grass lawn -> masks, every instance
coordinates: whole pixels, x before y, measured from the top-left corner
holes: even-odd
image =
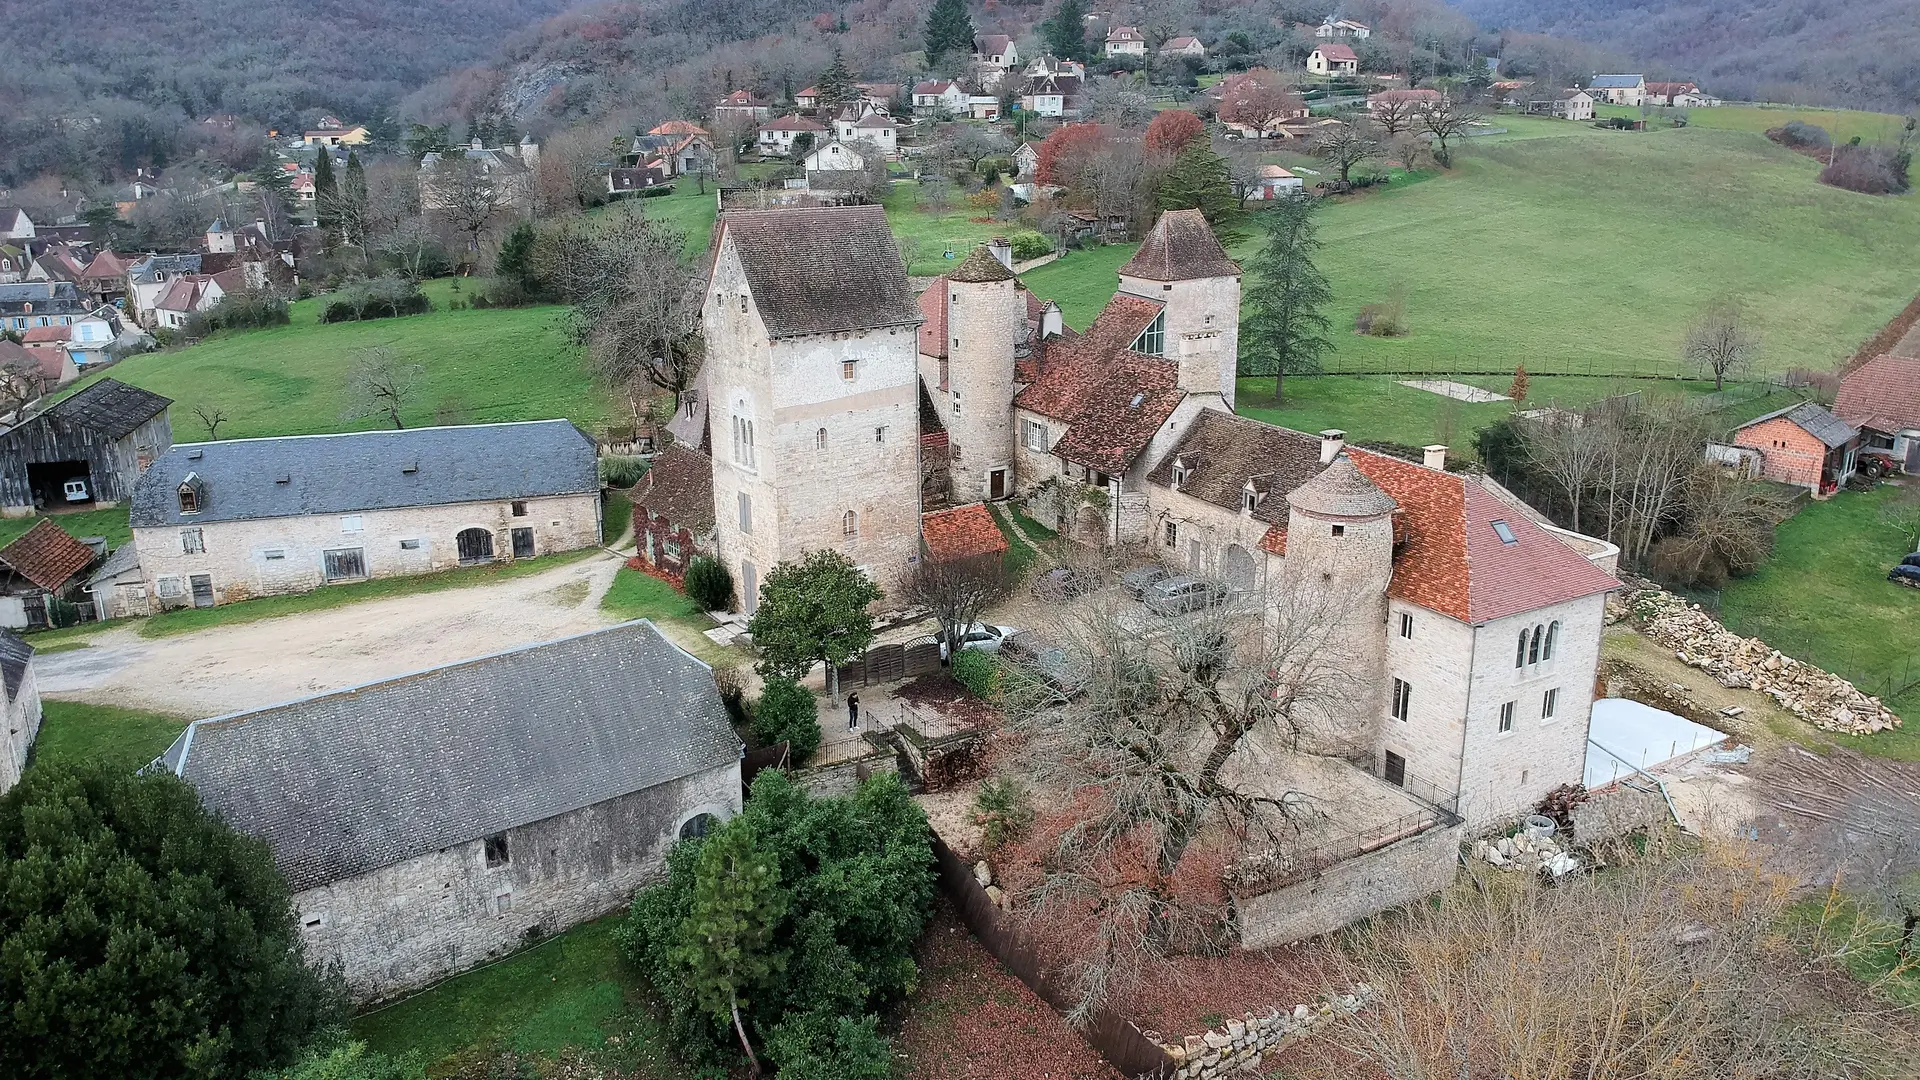
[[[608,399],[589,377],[581,351],[567,343],[559,325],[564,307],[448,311],[451,298],[470,296],[480,281],[445,279],[427,283],[437,310],[412,317],[323,325],[318,323],[319,300],[294,303],[290,326],[218,335],[186,348],[131,357],[108,370],[111,377],[170,397],[176,442],[204,441],[208,433],[194,414],[196,405],[217,409],[228,417],[217,431],[222,439],[361,430],[383,426],[376,417],[345,418],[347,378],[361,349],[383,345],[426,370],[417,399],[401,411],[407,425],[512,421],[565,417],[591,429],[611,415]]]
[[[948,210],[935,210],[919,207],[920,185],[915,181],[896,181],[892,185],[884,203],[890,227],[909,255],[909,273],[913,275],[938,275],[950,271],[979,244],[994,236],[1004,236],[1026,228],[1019,223],[995,220],[991,211],[978,211],[965,206],[961,191],[952,188]]]
[[[1885,485],[1872,493],[1844,493],[1824,503],[1810,503],[1777,530],[1775,555],[1757,575],[1728,583],[1719,598],[1719,616],[1732,631],[1762,639],[1784,653],[1842,675],[1868,693],[1880,695],[1907,723],[1899,731],[1866,738],[1831,736],[1835,741],[1859,750],[1920,761],[1920,646],[1912,632],[1920,622],[1920,591],[1885,581],[1886,570],[1906,552],[1902,536],[1879,518],[1879,509],[1895,491]]]
[[[611,916],[577,927],[495,965],[454,978],[429,991],[356,1019],[351,1030],[374,1049],[389,1054],[419,1053],[429,1063],[431,1075],[442,1076],[462,1068],[477,1068],[487,1075],[481,1062],[505,1051],[552,1060],[571,1048],[641,1079],[672,1080],[690,1075],[672,1058],[668,1041],[650,1012],[651,992],[623,963],[613,935],[621,917]]]
[[[141,767],[160,755],[190,722],[185,718],[111,706],[44,699],[42,725],[35,744],[36,761],[68,763],[102,761],[131,770]]]
[[[585,559],[599,552],[597,547],[528,559],[444,570],[432,573],[385,578],[321,587],[305,593],[264,597],[208,608],[181,608],[148,617],[138,625],[143,637],[162,637],[220,626],[237,625],[288,615],[326,609],[364,601],[400,597],[488,583],[529,575]]]
[[[0,517],[0,546],[10,543],[36,525],[45,517],[52,520],[74,538],[105,535],[111,547],[117,548],[131,539],[128,509],[123,506],[115,508],[22,517]]]
[[[690,598],[666,582],[639,571],[622,568],[601,601],[601,609],[623,620],[645,618],[660,622],[701,620],[700,625],[705,628],[704,614]]]
[[[1039,551],[1024,540],[1013,529],[1005,516],[1005,509],[1000,504],[989,504],[990,514],[1010,546],[1004,557],[1015,578],[1022,579],[1038,557]]]
[[[631,523],[633,505],[624,490],[613,489],[603,504],[603,522],[602,529],[604,542],[610,546],[624,534]]]
[[[1118,286],[1118,271],[1132,256],[1137,249],[1137,244],[1118,244],[1066,252],[1060,259],[1021,275],[1021,280],[1038,296],[1055,301],[1060,306],[1065,323],[1078,330],[1084,330],[1107,304]]]
[[[1894,141],[1898,136],[1905,117],[1885,113],[1800,107],[1722,106],[1685,110],[1689,128],[1741,131],[1760,134],[1795,120],[1822,127],[1840,144],[1857,135],[1865,142]],[[1602,105],[1596,107],[1596,115],[1602,117],[1618,116],[1639,119],[1640,109]],[[1668,124],[1671,110],[1655,109],[1648,118],[1650,128]]]

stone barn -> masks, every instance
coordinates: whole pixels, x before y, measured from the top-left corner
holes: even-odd
[[[650,622],[639,621],[253,711],[196,721],[155,764],[193,783],[205,805],[240,830],[264,841],[291,887],[307,955],[317,965],[339,964],[350,991],[361,1000],[377,999],[432,982],[626,905],[634,892],[661,871],[670,845],[738,812],[742,804],[741,750],[709,667],[668,641]]]
[[[93,383],[0,435],[0,513],[19,517],[43,509],[103,507],[128,502],[137,481],[148,465],[173,444],[168,412],[172,400],[109,378]]]

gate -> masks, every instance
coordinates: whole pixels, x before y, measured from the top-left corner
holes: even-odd
[[[323,565],[325,580],[330,583],[334,582],[361,579],[367,577],[365,565],[364,549],[360,548],[327,550],[323,552]]]
[[[460,531],[456,537],[457,554],[461,565],[471,565],[491,561],[493,557],[493,534],[488,530],[475,527]]]
[[[535,555],[535,543],[534,530],[530,528],[513,528],[511,536],[513,557],[517,559],[530,558]]]

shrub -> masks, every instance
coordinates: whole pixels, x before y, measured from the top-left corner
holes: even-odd
[[[1010,239],[1012,255],[1016,261],[1025,261],[1043,257],[1053,252],[1053,246],[1047,238],[1038,232],[1022,231],[1012,235]]]
[[[770,745],[785,741],[790,747],[792,763],[797,766],[804,763],[819,747],[821,736],[818,720],[818,703],[811,692],[792,680],[773,678],[766,681],[762,694],[752,712],[752,732],[763,744]]]
[[[1404,295],[1397,295],[1389,301],[1365,305],[1355,319],[1355,331],[1363,335],[1381,337],[1399,337],[1408,333],[1405,310],[1406,304]]]
[[[731,609],[734,587],[730,571],[723,563],[706,556],[693,558],[686,571],[684,585],[687,593],[704,611],[725,611]]]
[[[1524,402],[1528,396],[1529,388],[1529,377],[1523,365],[1516,367],[1514,377],[1507,394],[1508,398],[1516,402]]]
[[[993,657],[980,650],[963,650],[953,657],[951,669],[953,677],[977,696],[986,700],[992,700],[998,689],[1000,666]]]
[[[431,303],[421,291],[417,282],[397,276],[352,282],[328,298],[320,317],[323,323],[365,320],[421,314],[431,310]]]
[[[195,313],[189,320],[184,331],[185,337],[197,339],[219,330],[255,329],[288,324],[290,320],[287,301],[269,289],[247,290],[226,294],[216,306],[208,311]]]
[[[982,827],[987,845],[997,847],[1024,834],[1033,822],[1035,815],[1031,793],[1015,780],[995,778],[982,784],[977,794],[971,816],[974,823]]]
[[[1768,138],[1783,145],[1796,148],[1811,148],[1822,149],[1832,145],[1831,137],[1825,129],[1820,126],[1793,120],[1778,128],[1771,129],[1766,133]]]
[[[786,1080],[888,1080],[891,1074],[891,1053],[888,1041],[879,1034],[874,1016],[834,1016],[822,1011],[812,1011],[789,1016],[774,1027],[767,1038],[767,1056],[778,1066],[778,1075]]]
[[[1831,162],[1817,176],[1820,182],[1854,192],[1877,195],[1898,194],[1908,189],[1905,165],[1897,154],[1878,148],[1847,146],[1836,149]]]
[[[600,474],[603,482],[615,488],[630,488],[646,475],[650,464],[644,457],[611,455],[600,459]]]

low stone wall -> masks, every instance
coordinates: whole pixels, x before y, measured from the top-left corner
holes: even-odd
[[[1204,1080],[1258,1067],[1266,1055],[1279,1051],[1335,1021],[1362,1008],[1371,996],[1371,989],[1361,984],[1351,993],[1311,1005],[1297,1004],[1290,1013],[1271,1008],[1264,1017],[1248,1012],[1241,1019],[1228,1021],[1223,1028],[1187,1036],[1178,1043],[1161,1044],[1175,1065],[1172,1075],[1177,1080]]]
[[[820,797],[844,796],[853,793],[860,784],[873,775],[899,772],[898,754],[891,749],[883,750],[817,767],[795,771],[791,777],[796,784],[813,795]]]
[[[1445,887],[1455,875],[1465,824],[1437,825],[1418,834],[1343,860],[1310,877],[1260,894],[1236,894],[1242,946],[1249,949],[1268,948],[1330,932],[1377,913],[1430,895]]]
[[[911,725],[902,722],[892,729],[907,760],[907,765],[928,792],[940,791],[954,784],[968,781],[978,769],[980,754],[985,742],[986,731],[982,729],[968,730],[930,738]]]

